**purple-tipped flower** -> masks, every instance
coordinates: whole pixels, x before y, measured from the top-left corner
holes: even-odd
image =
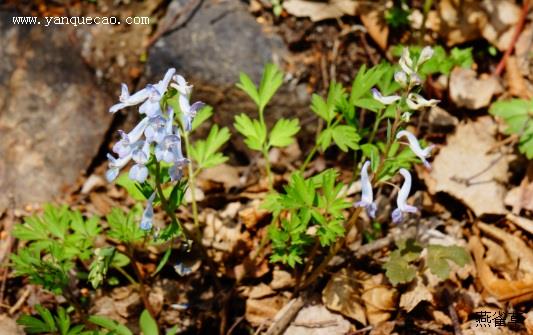
[[[389,105],[401,99],[401,97],[397,95],[383,96],[380,91],[375,88],[372,88],[372,94],[375,100],[379,101],[380,102],[385,105]]]
[[[372,218],[375,218],[377,207],[373,199],[373,192],[371,182],[368,173],[368,169],[370,166],[370,161],[366,161],[363,165],[361,172],[361,183],[362,191],[361,200],[353,205],[356,207],[364,207],[367,211],[368,215]]]
[[[415,213],[419,210],[415,207],[408,204],[407,205],[407,201],[411,187],[411,176],[407,169],[401,168],[399,172],[404,178],[404,182],[398,194],[397,199],[397,207],[392,213],[392,219],[393,223],[399,223],[403,221],[404,213]]]
[[[159,161],[163,161],[167,163],[171,163],[181,161],[185,159],[182,153],[181,144],[181,140],[179,135],[167,135],[160,144],[156,145],[155,151],[156,159]]]
[[[426,159],[431,156],[431,152],[434,146],[430,145],[424,149],[422,149],[418,140],[413,134],[405,130],[397,132],[396,139],[400,139],[402,137],[407,137],[411,151],[421,160],[426,168],[430,169],[431,167],[430,163]]]
[[[192,122],[198,110],[199,110],[206,105],[202,102],[198,101],[190,105],[189,98],[186,96],[180,94],[179,99],[179,104],[181,112],[183,125],[185,131],[191,131],[192,127]]]
[[[153,225],[153,219],[154,213],[153,206],[153,202],[155,198],[156,194],[156,192],[154,192],[149,198],[141,219],[140,228],[145,231],[147,231],[151,229]]]
[[[150,85],[132,95],[130,95],[127,85],[123,83],[121,86],[121,93],[119,97],[119,103],[112,106],[109,110],[109,112],[114,113],[126,107],[142,104],[139,110],[140,114],[145,114],[151,117],[156,115],[159,111],[159,101],[166,91],[171,80],[175,72],[175,68],[170,68],[164,76],[164,79],[153,85]]]
[[[108,182],[112,182],[118,175],[121,169],[128,164],[131,159],[131,153],[123,157],[118,158],[116,158],[110,154],[106,155],[109,161],[109,167],[107,171],[106,172],[106,178]]]

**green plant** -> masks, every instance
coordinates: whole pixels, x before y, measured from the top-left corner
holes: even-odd
[[[22,315],[17,321],[17,323],[23,326],[26,333],[29,334],[41,334],[45,333],[49,334],[70,335],[89,335],[94,333],[90,331],[84,331],[84,325],[72,325],[68,311],[61,307],[58,307],[57,311],[57,315],[53,315],[48,309],[40,305],[36,305],[35,308],[38,314],[38,317],[34,317],[29,315]]]
[[[515,99],[505,101],[499,101],[492,104],[489,110],[489,113],[495,116],[502,118],[507,126],[505,130],[506,134],[515,136],[517,139],[519,151],[525,155],[529,159],[533,159],[533,100]]]
[[[435,275],[442,280],[448,278],[451,270],[449,263],[451,261],[461,267],[469,263],[471,260],[469,255],[464,248],[457,246],[431,245],[423,246],[413,239],[397,241],[397,249],[390,253],[389,260],[382,266],[386,271],[386,275],[393,285],[408,283],[413,280],[419,272],[423,274],[425,266]],[[421,255],[424,248],[428,250],[425,258],[425,262],[421,262]],[[417,268],[414,263],[419,263],[422,265]]]
[[[344,218],[342,211],[351,205],[343,196],[341,190],[345,186],[341,183],[336,183],[337,171],[330,169],[308,179],[304,179],[301,173],[297,172],[292,175],[288,183],[284,188],[286,193],[280,194],[274,193],[270,194],[264,206],[276,216],[281,218],[279,226],[271,225],[268,230],[273,248],[272,261],[279,261],[293,267],[298,263],[302,263],[303,257],[314,242],[318,243],[323,247],[330,247],[338,237],[344,234],[343,222]],[[311,228],[317,233],[313,237],[309,232]]]
[[[265,108],[272,98],[283,82],[283,74],[274,64],[266,64],[259,86],[255,85],[248,75],[241,73],[240,78],[240,83],[236,85],[245,92],[254,102],[258,108],[259,119],[252,119],[245,114],[236,115],[234,125],[238,132],[245,137],[245,143],[250,149],[261,152],[265,161],[265,167],[270,190],[273,184],[272,175],[268,153],[272,147],[284,147],[289,145],[294,141],[294,137],[300,129],[299,122],[297,119],[286,119],[282,118],[277,121],[271,129],[268,129],[265,121],[264,114]]]

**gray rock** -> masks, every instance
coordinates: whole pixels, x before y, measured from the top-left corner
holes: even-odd
[[[69,26],[51,26],[47,28],[37,25],[12,25],[13,12],[0,12],[0,77],[0,194],[0,208],[5,208],[13,198],[17,207],[26,203],[52,200],[64,186],[74,183],[78,176],[87,168],[97,152],[110,125],[111,117],[107,111],[113,101],[105,94],[100,91],[94,80],[92,73],[79,56],[79,52],[69,39],[73,32]]]
[[[283,42],[279,36],[264,32],[243,3],[239,1],[221,1],[205,0],[197,10],[188,13],[188,19],[173,31],[156,41],[150,50],[144,82],[153,82],[162,76],[168,68],[173,67],[195,86],[193,98],[204,101],[215,108],[214,122],[224,125],[232,125],[234,116],[241,113],[246,113],[252,116],[257,116],[256,107],[247,95],[235,87],[241,71],[247,73],[255,83],[259,82],[265,64],[269,62],[279,63],[287,51]],[[268,123],[272,123],[282,116],[289,117],[309,115],[309,96],[304,87],[285,84],[276,95],[264,114]],[[188,1],[178,1],[185,9]],[[243,150],[241,143],[237,146]]]

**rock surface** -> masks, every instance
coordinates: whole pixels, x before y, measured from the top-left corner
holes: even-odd
[[[89,165],[97,153],[111,122],[111,117],[107,111],[112,101],[107,95],[101,92],[95,82],[91,71],[83,62],[78,52],[69,39],[73,31],[64,26],[45,27],[37,25],[15,25],[11,24],[14,12],[0,12],[0,77],[0,194],[0,209],[10,205],[13,199],[15,207],[30,202],[50,201],[64,186],[74,183],[76,179]]]
[[[218,1],[206,0],[197,10],[190,14],[190,19],[184,24],[155,42],[149,53],[145,82],[152,82],[162,76],[168,68],[173,67],[195,85],[194,98],[201,100],[215,107],[215,122],[225,125],[232,125],[234,115],[241,112],[256,117],[257,111],[254,104],[247,95],[235,87],[241,71],[247,73],[255,83],[259,83],[264,65],[269,62],[279,63],[286,51],[284,44],[280,37],[264,32],[261,27],[250,14],[244,4],[238,1]],[[309,115],[309,97],[304,87],[285,84],[275,96],[265,115],[267,122],[272,122],[283,116]],[[180,0],[184,7],[187,1]]]

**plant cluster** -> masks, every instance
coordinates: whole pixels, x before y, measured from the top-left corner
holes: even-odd
[[[435,106],[439,100],[423,98],[421,88],[424,78],[434,73],[446,73],[454,65],[468,62],[468,53],[456,51],[449,56],[431,48],[402,49],[398,64],[382,63],[371,68],[361,67],[348,92],[340,83],[332,82],[325,98],[317,94],[312,95],[311,109],[318,119],[316,138],[303,163],[290,177],[282,191],[273,177],[269,155],[270,149],[285,147],[293,143],[300,128],[299,120],[281,118],[270,128],[266,121],[267,106],[283,82],[283,73],[273,64],[266,65],[260,84],[256,85],[246,74],[241,74],[238,86],[254,101],[258,110],[258,119],[242,114],[236,116],[234,125],[248,147],[262,156],[269,193],[262,206],[273,215],[267,238],[272,246],[270,260],[298,269],[299,290],[313,283],[324,271],[329,261],[343,246],[347,235],[365,210],[373,225],[404,224],[420,209],[408,203],[412,182],[409,170],[418,162],[431,169],[429,160],[433,146],[418,140],[408,126],[413,113]],[[203,169],[215,167],[228,159],[220,150],[230,138],[230,130],[213,125],[205,139],[192,141],[191,134],[213,115],[212,109],[200,102],[190,103],[192,87],[171,68],[160,81],[132,94],[124,83],[118,103],[109,108],[111,113],[137,105],[141,120],[130,132],[120,131],[120,140],[113,145],[106,177],[125,188],[140,203],[128,212],[115,208],[105,219],[105,226],[98,217],[87,218],[65,207],[46,207],[43,215],[30,217],[15,229],[14,235],[28,245],[11,258],[16,275],[28,277],[30,281],[66,298],[80,320],[87,320],[86,325],[73,325],[70,318],[71,308],[59,308],[55,315],[42,306],[36,306],[39,317],[23,316],[19,321],[31,333],[88,334],[132,334],[129,329],[101,316],[87,316],[85,301],[73,289],[79,281],[85,281],[95,288],[105,285],[115,285],[123,279],[138,287],[145,309],[139,321],[145,334],[158,334],[157,318],[147,298],[146,282],[158,274],[170,259],[173,244],[180,242],[196,248],[216,281],[216,266],[203,245],[196,196],[196,178]],[[457,246],[423,245],[415,240],[397,241],[398,248],[384,265],[385,272],[392,284],[404,283],[413,280],[417,273],[415,265],[421,263],[441,278],[448,277],[449,260],[463,266],[468,260],[468,254]],[[313,158],[328,150],[339,150],[354,160],[352,181],[360,179],[361,195],[354,203],[347,195],[348,186],[341,182],[337,171],[331,168],[311,176],[307,168]],[[138,268],[138,254],[149,246],[164,244],[168,247],[154,272],[144,275]],[[377,188],[396,196],[396,207],[389,213],[374,197]],[[190,206],[194,223],[193,230],[184,225],[175,214],[183,206]],[[160,208],[168,218],[165,222],[154,222],[155,208]],[[530,144],[531,126],[528,122],[520,135]],[[97,247],[94,242],[99,234],[106,234],[106,245]],[[508,116],[511,132],[517,133],[519,128],[513,118]],[[521,122],[531,114],[520,109]],[[131,161],[132,165],[127,173],[120,173]],[[394,185],[400,175],[403,181],[401,187]],[[422,249],[427,249],[426,261],[422,262]],[[170,329],[167,334],[174,334],[177,329]],[[187,192],[189,201],[183,204]]]

